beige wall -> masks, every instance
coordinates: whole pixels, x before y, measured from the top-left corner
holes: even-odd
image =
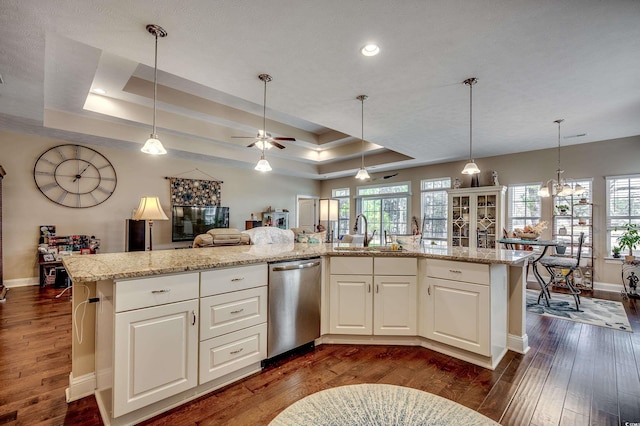
[[[197,162],[173,158],[167,156],[155,157],[136,152],[92,146],[110,160],[118,174],[118,183],[114,194],[103,204],[88,209],[76,209],[59,206],[43,196],[35,185],[33,174],[34,163],[40,154],[51,147],[68,142],[29,135],[0,132],[0,163],[7,172],[3,185],[3,230],[4,280],[7,285],[24,284],[38,275],[36,250],[38,242],[40,225],[56,225],[58,235],[81,234],[94,235],[101,240],[101,253],[125,251],[125,219],[130,218],[141,196],[154,195],[159,197],[166,213],[170,216],[169,182],[164,176],[178,176],[188,178],[208,178],[197,171],[186,173],[196,168],[225,182],[222,186],[222,205],[230,207],[230,226],[244,230],[244,221],[249,219],[251,213],[259,213],[269,206],[288,209],[290,213],[290,226],[295,226],[296,210],[296,194],[317,195],[321,184],[316,180],[287,177],[273,173],[264,174],[250,169],[244,169],[203,162]],[[171,230],[170,221],[155,221],[153,229],[154,249],[171,248],[186,244],[171,243]],[[255,150],[256,161],[260,158]]]
[[[562,165],[565,171],[565,176],[571,178],[593,178],[595,265],[595,281],[620,284],[620,264],[609,260],[606,264],[603,258],[610,255],[606,250],[606,199],[605,176],[632,174],[640,174],[640,136],[579,145],[563,146],[561,151]],[[499,184],[504,185],[527,183],[543,183],[554,177],[557,166],[557,149],[545,149],[516,154],[476,159],[476,163],[482,171],[480,181],[481,185],[490,185],[492,169],[499,173]],[[386,183],[410,181],[413,194],[410,214],[420,218],[421,214],[420,199],[420,179],[444,177],[461,178],[464,187],[470,186],[470,178],[461,174],[465,161],[456,162],[398,170],[398,177],[374,183]],[[357,186],[363,184],[352,177],[323,181],[321,197],[330,197],[332,189],[349,187],[353,195]],[[553,206],[551,198],[543,199],[542,211],[543,219],[551,223]],[[372,177],[384,176],[394,172],[372,173]],[[551,232],[549,228],[543,237],[551,239]],[[356,215],[353,208],[351,214],[352,222]]]

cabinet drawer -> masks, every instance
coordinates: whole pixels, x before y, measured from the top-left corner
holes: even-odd
[[[488,264],[481,264],[465,262],[461,262],[442,260],[435,260],[427,259],[427,276],[465,282],[490,285],[490,269]]]
[[[349,275],[353,274],[358,275],[369,275],[373,274],[373,258],[369,257],[341,257],[335,256],[330,258],[330,274],[336,274]]]
[[[200,341],[262,323],[267,322],[267,301],[268,293],[267,286],[255,288],[202,298],[200,302]]]
[[[267,285],[268,281],[268,270],[266,264],[253,265],[229,268],[218,269],[207,271],[201,273],[201,297],[208,296]]]
[[[199,296],[199,273],[184,274],[164,276],[136,279],[116,282],[115,297],[115,312],[121,312],[136,309],[160,305],[198,298]]]
[[[252,364],[261,361],[266,358],[267,348],[267,323],[258,325],[210,339],[200,343],[199,358],[200,362],[199,375],[199,383],[202,384],[225,375]]]
[[[415,276],[417,273],[417,258],[409,258],[392,257],[388,258],[374,258],[374,275],[398,275]]]

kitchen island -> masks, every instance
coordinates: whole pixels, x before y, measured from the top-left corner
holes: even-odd
[[[136,310],[143,311],[137,290],[152,282],[159,284],[147,293],[156,293],[154,300],[168,299],[148,309],[163,309],[171,305],[180,307],[183,317],[180,321],[192,323],[196,330],[191,338],[198,342],[197,319],[200,315],[200,339],[203,339],[204,297],[227,297],[216,293],[215,284],[228,271],[248,271],[247,277],[231,279],[246,284],[238,293],[256,291],[266,284],[266,274],[259,269],[270,262],[316,257],[323,258],[322,279],[323,284],[321,337],[316,343],[364,343],[420,345],[490,368],[495,366],[507,348],[522,353],[528,350],[525,317],[525,266],[532,253],[497,249],[479,249],[424,247],[406,247],[401,251],[392,251],[384,247],[355,247],[345,244],[297,244],[256,245],[106,254],[66,257],[64,262],[74,287],[74,329],[71,376],[66,398],[71,401],[93,393],[103,387],[95,383],[118,381],[111,367],[124,359],[112,342],[120,327],[113,317],[139,321]],[[165,410],[259,370],[259,362],[244,366],[232,374],[222,375],[203,385],[207,372],[202,372],[204,341],[200,341],[200,381],[173,399],[167,398],[146,406],[137,399],[117,417],[113,424],[126,424]],[[367,299],[361,315],[365,322],[382,322],[378,329],[368,332],[367,325],[353,327],[353,310],[340,308],[352,304],[346,296]],[[253,333],[242,341],[255,337],[255,356],[259,355],[263,342],[262,323],[257,322],[244,330]],[[96,347],[107,348],[107,368],[100,367]],[[413,312],[410,324],[396,324],[399,311]],[[82,303],[90,297],[100,299],[95,303]],[[385,301],[372,293],[391,295]],[[107,405],[112,403],[108,395],[101,395]],[[249,349],[238,347],[238,353],[247,354]],[[207,295],[203,293],[207,279],[210,283]],[[405,308],[396,306],[403,301],[412,306]],[[257,292],[249,300],[261,300]],[[178,297],[177,303],[169,303],[170,297]],[[124,376],[135,375],[133,371],[124,371]],[[125,390],[136,386],[122,385]],[[262,284],[248,285],[252,280]],[[114,290],[118,285],[127,290]]]

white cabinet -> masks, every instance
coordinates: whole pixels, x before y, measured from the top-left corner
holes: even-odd
[[[496,186],[494,187],[483,187],[448,190],[448,206],[449,212],[448,229],[448,243],[449,247],[458,246],[463,247],[496,248],[496,239],[501,238],[505,220],[505,214],[504,199],[506,190],[506,186]]]
[[[330,332],[336,334],[369,335],[417,335],[417,258],[381,258],[337,257],[331,259],[329,288],[330,296],[330,317],[329,322]]]
[[[246,266],[221,269],[203,272],[200,291],[201,295],[200,304],[201,317],[200,321],[199,372],[199,384],[209,382],[266,359],[267,349],[267,324],[268,272],[266,264]]]
[[[423,337],[493,359],[499,359],[506,350],[507,316],[507,276],[506,265],[494,264],[494,265],[427,259],[425,283],[421,288],[420,301],[421,318],[420,333]]]
[[[198,346],[198,293],[199,273],[186,274],[116,282],[114,299],[115,313],[113,333],[113,401],[112,416],[117,417],[197,386]]]
[[[198,306],[197,299],[143,309],[139,309],[116,314],[115,319],[115,352],[114,361],[113,416],[117,417],[196,386],[198,358],[197,350],[198,338],[197,318]]]

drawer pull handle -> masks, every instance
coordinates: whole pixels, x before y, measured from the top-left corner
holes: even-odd
[[[230,354],[234,355],[240,353],[243,349],[244,348],[240,348],[240,349],[233,351],[230,352]]]
[[[376,285],[376,293],[379,293],[379,285]]]
[[[230,280],[233,282],[235,282],[244,280],[244,277],[239,277],[241,278],[234,278]]]
[[[431,295],[430,285],[429,287],[428,285],[428,295]]]
[[[196,323],[196,316],[195,311],[192,310],[192,325],[195,325]]]
[[[457,273],[459,274],[463,272],[459,270],[457,270],[449,269],[449,272],[453,273]]]
[[[369,283],[368,288],[368,293],[371,293],[371,286]]]
[[[163,289],[159,290],[154,290],[153,289],[152,294],[156,294],[167,293],[171,291],[171,289]]]
[[[230,312],[231,314],[235,314],[243,312],[244,309],[242,308],[243,309],[235,310]]]

